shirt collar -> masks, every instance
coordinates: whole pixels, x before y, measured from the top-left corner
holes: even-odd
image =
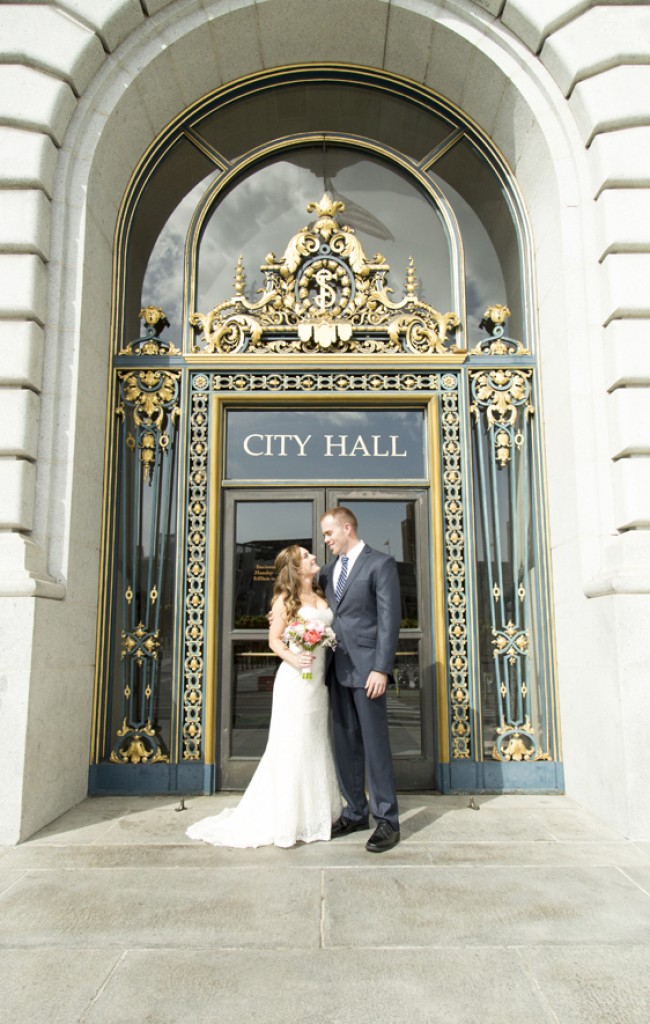
[[[347,553],[348,563],[348,572],[365,546],[365,542],[363,540],[359,540],[357,544],[353,548],[349,549]]]

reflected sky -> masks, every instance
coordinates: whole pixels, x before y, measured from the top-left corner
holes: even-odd
[[[406,178],[382,162],[332,146],[324,157],[321,150],[311,148],[265,165],[240,181],[224,196],[207,221],[199,252],[197,309],[204,313],[233,294],[234,267],[240,254],[244,256],[248,295],[252,300],[265,284],[259,267],[270,250],[281,256],[290,238],[313,217],[305,212],[307,203],[320,198],[326,187],[347,206],[340,220],[354,228],[369,257],[379,250],[392,267],[387,281],[398,301],[402,297],[408,256],[415,257],[420,296],[444,313],[452,309],[448,247],[443,226],[435,208]],[[172,335],[180,337],[184,281],[184,249],[188,227],[197,203],[215,174],[211,173],[195,186],[174,210],[157,240],[147,266],[142,289],[142,303],[162,306],[169,317]],[[465,253],[467,315],[470,337],[479,337],[477,327],[488,304],[508,301],[503,272],[492,241],[477,215],[457,191],[435,174],[430,174],[449,200],[458,220]]]
[[[277,551],[295,542],[300,543],[312,537],[312,502],[296,501],[271,502],[261,501],[238,501],[237,505],[236,526],[236,544],[248,544],[260,541],[277,541]],[[407,518],[407,507],[411,502],[391,500],[380,500],[364,501],[342,499],[341,503],[350,508],[359,517],[359,537],[375,549],[391,554],[399,561],[406,559],[403,525]],[[309,543],[311,550],[316,550],[316,541],[314,537]]]
[[[479,218],[462,196],[439,176],[430,172],[429,176],[436,182],[450,203],[457,219],[464,249],[466,284],[466,307],[468,335],[471,339],[480,337],[478,326],[487,307],[497,302],[507,305],[508,299],[502,267],[489,235]]]
[[[177,206],[165,224],[156,242],[147,266],[142,287],[141,304],[159,306],[164,310],[170,323],[170,334],[180,338],[182,331],[182,319],[184,275],[184,250],[187,232],[192,215],[209,182],[216,176],[212,172],[196,185]]]
[[[308,202],[320,200],[326,189],[347,206],[339,221],[354,229],[369,257],[379,250],[392,266],[389,281],[399,300],[403,293],[408,257],[414,256],[422,297],[443,311],[451,310],[450,259],[444,228],[436,208],[412,183],[385,163],[332,146],[324,156],[321,149],[304,149],[260,167],[230,190],[209,219],[200,245],[197,306],[203,313],[232,294],[235,263],[240,254],[244,257],[250,299],[265,283],[259,267],[269,251],[281,256],[292,236],[314,218],[305,212]]]
[[[227,480],[268,480],[297,481],[420,480],[425,477],[424,411],[420,410],[322,410],[232,410],[227,413],[226,476]]]
[[[380,500],[366,501],[346,500],[341,503],[353,511],[359,522],[359,537],[374,549],[390,554],[399,562],[410,559],[404,547],[404,534],[403,525],[407,520],[407,507],[413,502]]]
[[[274,540],[278,541],[278,552],[284,547],[306,538],[310,538],[312,534],[312,503],[303,501],[275,501],[269,502],[262,501],[246,502],[241,501],[237,503],[236,544],[247,544],[252,542]]]

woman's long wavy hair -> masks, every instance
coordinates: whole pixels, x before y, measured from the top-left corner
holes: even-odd
[[[295,544],[280,551],[275,560],[274,566],[276,574],[273,596],[273,603],[279,595],[283,600],[287,622],[295,618],[301,605],[301,597],[303,586],[303,581],[300,573],[301,563],[301,549],[299,545]],[[314,593],[322,597],[322,590],[314,585]]]

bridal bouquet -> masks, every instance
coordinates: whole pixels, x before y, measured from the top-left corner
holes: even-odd
[[[336,648],[336,636],[332,628],[319,619],[306,620],[300,615],[289,624],[282,635],[283,642],[288,646],[293,645],[304,651],[312,652],[319,647]],[[302,668],[302,679],[308,680],[312,678],[311,668]]]

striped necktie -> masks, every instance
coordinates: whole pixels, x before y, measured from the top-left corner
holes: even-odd
[[[347,555],[341,555],[341,567],[336,586],[335,592],[337,603],[339,603],[344,592],[347,579],[348,565],[348,559]]]

